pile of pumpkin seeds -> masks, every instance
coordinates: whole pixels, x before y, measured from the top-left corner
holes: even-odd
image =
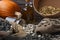
[[[41,12],[41,14],[45,16],[54,15],[60,12],[60,8],[56,8],[52,6],[44,6],[39,8],[39,12]]]

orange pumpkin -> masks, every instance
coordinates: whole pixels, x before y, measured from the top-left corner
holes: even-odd
[[[14,2],[10,0],[1,0],[0,3],[0,17],[4,18],[9,17],[16,17],[15,12],[15,11],[20,12],[21,10],[21,8]]]

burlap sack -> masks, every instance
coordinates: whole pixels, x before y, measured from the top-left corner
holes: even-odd
[[[12,36],[23,37],[25,37],[27,35],[25,31],[24,31],[22,26],[18,24],[17,25],[14,21],[13,24],[11,21],[12,27],[12,29],[17,33],[13,34],[12,35]]]
[[[44,18],[37,26],[35,31],[37,32],[44,33],[48,33],[59,32],[60,30],[60,19],[56,19]]]

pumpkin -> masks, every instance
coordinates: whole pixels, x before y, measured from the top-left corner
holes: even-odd
[[[1,0],[0,3],[0,17],[4,18],[9,17],[16,17],[15,12],[15,11],[20,12],[21,10],[21,9],[16,3],[11,0]]]

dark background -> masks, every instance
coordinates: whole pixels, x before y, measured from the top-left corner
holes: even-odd
[[[40,19],[44,18],[37,13],[36,12],[34,9],[34,19],[36,20],[36,24],[37,24],[42,20]],[[24,8],[26,3],[25,0],[12,0],[15,2],[23,9]],[[32,2],[33,2],[33,0],[29,0]]]

